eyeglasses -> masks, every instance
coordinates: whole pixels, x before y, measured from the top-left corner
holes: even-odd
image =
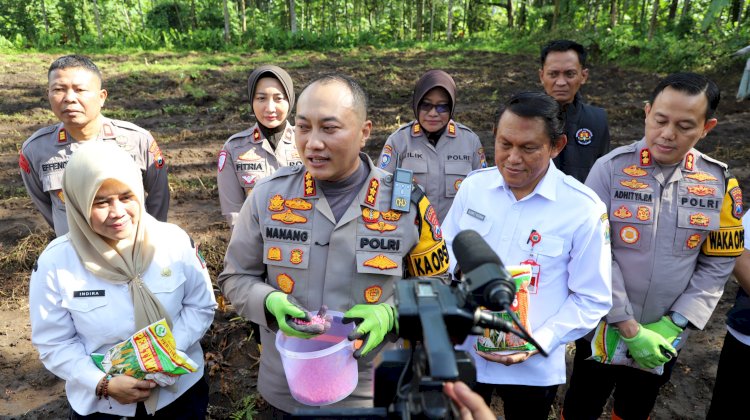
[[[418,106],[419,111],[428,113],[432,111],[433,107],[438,113],[446,113],[450,112],[451,104],[435,104],[424,102],[420,102]]]

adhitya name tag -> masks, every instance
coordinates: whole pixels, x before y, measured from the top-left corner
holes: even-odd
[[[96,297],[101,297],[105,296],[105,290],[82,290],[80,291],[74,291],[73,293],[73,297],[75,298]]]

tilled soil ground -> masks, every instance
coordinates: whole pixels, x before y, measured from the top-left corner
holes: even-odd
[[[475,130],[484,144],[489,161],[493,161],[492,116],[499,102],[515,91],[539,89],[536,57],[483,52],[380,51],[365,49],[352,53],[297,53],[293,56],[252,54],[233,56],[190,54],[135,54],[131,56],[98,55],[93,57],[103,70],[109,95],[104,111],[108,116],[129,120],[151,131],[159,143],[169,165],[172,202],[168,218],[201,242],[214,278],[220,270],[229,232],[220,214],[215,179],[215,162],[220,147],[229,135],[247,128],[252,122],[246,97],[246,77],[257,63],[272,62],[290,70],[298,91],[316,75],[337,71],[350,75],[361,82],[370,96],[370,114],[375,129],[365,151],[375,159],[389,134],[401,124],[413,119],[410,102],[414,81],[429,68],[443,68],[452,74],[459,85],[456,119]],[[23,141],[37,129],[54,122],[46,100],[46,70],[56,55],[31,54],[22,56],[0,55],[0,248],[0,385],[0,418],[55,419],[68,416],[62,382],[43,368],[30,341],[27,295],[28,271],[52,234],[26,195],[18,172],[17,153]],[[229,307],[217,312],[214,324],[203,341],[211,390],[210,417],[221,419],[252,403],[263,411],[263,399],[245,398],[255,392],[258,350],[250,329]],[[679,360],[671,383],[664,387],[652,419],[688,419],[704,417],[709,402],[719,353],[725,332],[724,318],[738,287],[732,279],[706,330],[693,334]],[[583,92],[588,101],[607,109],[614,146],[630,143],[643,135],[643,104],[660,75],[604,66],[594,66]],[[747,192],[750,185],[750,150],[745,142],[750,114],[750,103],[736,103],[733,98],[741,67],[712,74],[726,96],[719,109],[719,125],[698,148],[729,164]],[[195,65],[211,61],[210,68]],[[163,71],[155,68],[164,62]]]

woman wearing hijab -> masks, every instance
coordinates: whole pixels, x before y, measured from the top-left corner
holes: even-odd
[[[40,256],[31,276],[29,301],[33,343],[47,369],[65,381],[71,419],[118,419],[122,417],[169,419],[204,419],[208,401],[208,386],[203,377],[204,357],[199,341],[212,323],[216,304],[209,276],[202,258],[186,233],[175,225],[158,221],[145,212],[143,187],[140,171],[130,156],[114,144],[88,141],[73,154],[67,165],[63,180],[63,188],[70,231],[50,243]],[[136,331],[165,318],[174,336],[176,349],[186,354],[198,367],[196,372],[179,376],[175,384],[167,387],[158,387],[154,382],[123,375],[107,376],[92,362],[91,353],[104,353],[114,345],[130,338]]]
[[[424,190],[427,197],[436,211],[438,219],[442,222],[450,207],[462,181],[470,171],[487,166],[483,148],[477,135],[469,128],[452,120],[456,102],[456,86],[452,76],[441,70],[429,70],[417,81],[413,95],[412,106],[416,120],[401,127],[388,138],[380,156],[379,167],[393,173],[398,168],[413,170],[413,177]]]
[[[248,84],[249,96],[257,123],[248,129],[233,135],[227,140],[218,156],[217,179],[222,213],[232,228],[246,197],[252,190],[258,180],[272,174],[281,166],[302,165],[294,140],[294,127],[286,120],[294,106],[295,98],[292,79],[286,71],[274,65],[264,65],[254,70],[249,77]]]

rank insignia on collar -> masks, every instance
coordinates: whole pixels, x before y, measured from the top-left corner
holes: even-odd
[[[104,124],[103,127],[103,132],[105,137],[113,137],[114,135],[112,128],[109,124]]]
[[[62,203],[65,204],[64,194],[62,189],[61,189],[57,191],[57,196]]]
[[[302,261],[303,251],[300,249],[292,249],[289,261],[293,264],[300,264]]]
[[[708,187],[704,185],[695,185],[687,187],[688,193],[698,196],[702,196],[713,195],[716,193],[716,188],[712,187]]]
[[[651,215],[651,210],[649,207],[645,206],[639,206],[637,210],[636,218],[642,221],[646,221],[650,219]]]
[[[279,261],[282,259],[281,250],[279,247],[270,247],[268,250],[267,254],[267,258],[268,260]]]
[[[312,204],[306,201],[301,198],[297,197],[297,198],[286,200],[285,203],[286,207],[290,209],[297,210],[307,211],[312,209]]]
[[[693,225],[698,226],[702,226],[704,227],[709,226],[710,222],[710,218],[703,213],[695,213],[690,215],[690,224]]]
[[[447,129],[448,134],[455,137],[456,133],[456,128],[455,123],[451,121],[452,122],[449,122]]]
[[[396,225],[389,224],[382,221],[377,221],[379,222],[368,223],[365,225],[368,229],[378,231],[382,233],[382,232],[389,231],[393,231],[397,229]]]
[[[285,224],[307,223],[307,218],[296,214],[291,211],[292,210],[288,210],[283,213],[276,213],[271,216],[272,220],[280,221]]]
[[[412,135],[416,136],[421,134],[421,127],[419,123],[414,123],[412,131]]]
[[[379,187],[379,182],[376,178],[372,178],[370,181],[365,199],[365,203],[371,206],[375,206]]]
[[[67,134],[65,130],[66,129],[60,129],[60,130],[58,134],[58,143],[65,143],[67,140]]]
[[[640,152],[640,160],[641,166],[651,166],[652,162],[651,154],[649,149],[647,148],[643,148]]]
[[[367,303],[377,303],[382,295],[382,287],[375,285],[367,288],[364,292],[364,298]]]
[[[379,220],[380,212],[371,208],[363,207],[362,210],[362,217],[364,222],[367,223],[375,223]]]
[[[310,173],[306,172],[304,176],[304,196],[307,197],[316,196],[316,186],[315,181]]]
[[[392,269],[398,267],[397,263],[393,261],[383,254],[380,254],[368,260],[364,261],[363,265],[366,266],[376,268],[382,270]]]
[[[387,221],[398,221],[401,217],[401,213],[394,210],[390,210],[387,212],[382,213],[382,218]]]
[[[284,204],[285,200],[284,199],[280,194],[277,194],[270,198],[269,203],[268,210],[276,212],[284,210]]]
[[[624,186],[630,189],[636,190],[640,189],[644,189],[648,187],[648,184],[642,183],[637,180],[637,179],[634,178],[628,181],[620,181],[620,185]]]
[[[694,167],[695,159],[694,153],[690,152],[686,155],[685,159],[685,163],[684,166],[686,170],[693,171]]]
[[[685,176],[687,178],[696,180],[700,182],[711,181],[715,181],[718,179],[717,178],[710,174],[705,172],[695,172],[697,173],[692,173]]]
[[[693,234],[686,240],[686,245],[689,249],[693,249],[697,247],[700,242],[701,238],[701,235],[696,233],[697,234]]]
[[[258,127],[256,127],[253,132],[253,137],[254,141],[256,141],[260,140],[261,136],[261,135],[260,131]]]
[[[643,170],[634,164],[632,165],[622,169],[623,172],[628,175],[635,177],[639,177],[644,176],[648,174],[647,171]]]
[[[635,227],[631,226],[624,226],[620,231],[620,237],[622,241],[628,244],[633,244],[637,242],[640,238],[640,233]]]
[[[632,217],[632,214],[627,207],[623,205],[623,206],[620,207],[612,214],[616,217],[620,219],[626,219]]]
[[[290,294],[293,292],[295,284],[294,280],[288,275],[284,273],[280,273],[282,274],[277,275],[276,279],[279,289],[285,293]]]

